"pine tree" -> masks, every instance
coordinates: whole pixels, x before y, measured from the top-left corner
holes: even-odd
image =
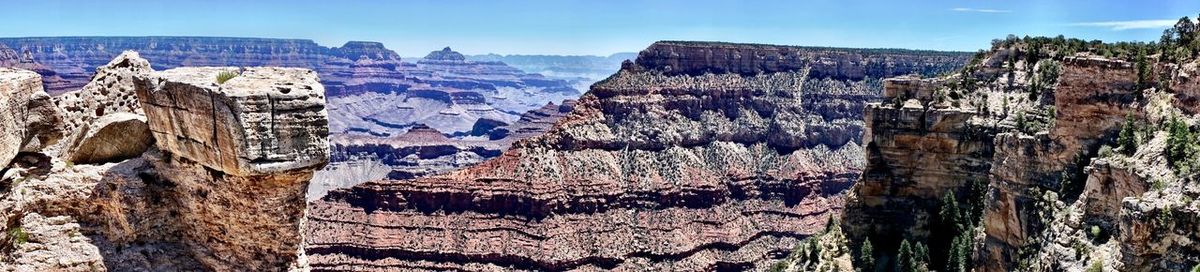
[[[945,269],[950,272],[962,272],[967,271],[967,257],[970,251],[969,236],[964,233],[956,236],[951,244]]]
[[[904,239],[901,244],[896,259],[896,266],[892,271],[905,272],[916,272],[912,268],[914,265],[914,259],[911,246],[908,240]]]
[[[1142,99],[1144,97],[1143,90],[1150,87],[1149,81],[1150,73],[1147,62],[1145,54],[1144,49],[1138,49],[1138,54],[1136,58],[1136,62],[1137,78],[1136,86],[1137,90],[1136,89],[1135,93],[1138,99]]]
[[[873,247],[869,238],[867,238],[862,245],[860,249],[860,258],[859,263],[860,271],[875,271],[876,262],[874,258],[874,251]]]
[[[962,227],[963,220],[955,197],[953,192],[947,190],[942,199],[942,205],[939,214],[946,231],[950,231],[950,233],[957,233]]]
[[[1166,148],[1168,163],[1180,173],[1190,173],[1192,160],[1195,153],[1195,144],[1196,138],[1192,133],[1189,126],[1185,122],[1178,119],[1178,117],[1173,117],[1168,125],[1168,129],[1169,135]]]
[[[1120,132],[1118,140],[1122,153],[1131,156],[1135,154],[1137,147],[1138,149],[1135,132],[1136,131],[1133,114],[1131,111],[1127,116],[1124,126]]]
[[[913,266],[911,267],[912,271],[928,271],[929,255],[929,250],[927,246],[923,243],[916,243],[914,254],[915,260],[912,262]]]

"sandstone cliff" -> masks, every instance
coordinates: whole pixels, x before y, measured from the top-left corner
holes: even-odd
[[[877,78],[923,72],[928,74],[951,70],[965,61],[965,54],[888,50],[854,50],[718,43],[658,42],[643,52],[636,62],[626,63],[620,72],[597,84],[575,104],[573,110],[542,135],[519,142],[499,157],[466,169],[429,178],[370,182],[349,189],[337,190],[311,205],[307,251],[313,269],[538,270],[597,269],[667,270],[709,270],[762,268],[789,252],[796,241],[820,230],[830,215],[838,213],[842,204],[841,193],[856,179],[864,164],[860,142],[862,104],[879,98]],[[839,64],[831,66],[775,66],[779,55],[793,56],[813,64],[825,59]]]

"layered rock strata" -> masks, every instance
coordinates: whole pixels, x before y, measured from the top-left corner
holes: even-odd
[[[905,77],[884,80],[885,97],[889,102],[867,104],[864,118],[866,131],[863,137],[867,163],[861,180],[856,183],[852,199],[843,218],[843,228],[860,240],[866,237],[882,245],[897,245],[903,237],[928,237],[926,222],[932,218],[930,207],[937,207],[943,194],[948,191],[961,192],[974,182],[987,182],[994,150],[993,143],[995,128],[988,124],[971,120],[979,114],[972,110],[933,104],[933,94],[941,84],[917,78]]]
[[[862,104],[878,98],[878,78],[924,71],[913,67],[954,67],[955,54],[906,51],[851,50],[719,43],[658,42],[643,52],[636,62],[627,62],[621,71],[596,85],[575,104],[572,112],[555,123],[545,134],[517,142],[499,157],[466,169],[428,178],[370,182],[348,189],[334,191],[310,206],[307,254],[314,270],[464,269],[469,270],[513,269],[526,270],[608,269],[651,270],[711,270],[764,268],[773,259],[784,257],[798,239],[817,232],[842,206],[841,194],[855,180],[865,163],[860,145]],[[817,59],[849,58],[838,69],[815,71],[807,66],[774,65],[779,54],[802,55],[796,61],[815,64]],[[887,63],[885,55],[904,55],[903,61]]]
[[[991,192],[984,215],[986,237],[982,254],[985,259],[995,261],[996,266],[987,267],[988,271],[1009,270],[1017,260],[1020,249],[1032,235],[1044,228],[1045,222],[1034,215],[1040,210],[1037,203],[1043,197],[1040,192],[1063,189],[1063,176],[1069,167],[1084,167],[1080,165],[1072,165],[1077,157],[1096,153],[1100,143],[1115,136],[1129,114],[1141,115],[1130,109],[1137,91],[1134,87],[1135,71],[1129,62],[1092,57],[1068,57],[1063,62],[1063,70],[1058,82],[1054,103],[1057,113],[1054,124],[1046,134],[1027,136],[1011,133],[1001,134],[996,141],[997,153],[993,161]]]

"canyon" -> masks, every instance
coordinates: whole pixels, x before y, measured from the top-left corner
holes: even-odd
[[[540,56],[465,56],[447,47],[410,62],[374,42],[352,42],[330,49],[307,40],[164,37],[92,38],[0,38],[0,129],[0,271],[286,270],[315,271],[468,270],[876,271],[880,270],[995,271],[1186,271],[1200,263],[1200,188],[1196,183],[1200,157],[1199,61],[1154,45],[1013,36],[977,53],[887,49],[861,49],[679,41],[655,42],[581,94],[576,88],[620,55],[590,59],[600,64],[574,70],[558,67],[575,59]],[[526,72],[498,60],[512,60],[558,74],[547,76]]]
[[[188,66],[264,66],[308,68],[315,71],[328,96],[329,130],[333,137],[333,161],[314,181],[314,198],[330,188],[340,188],[369,180],[387,177],[410,177],[439,173],[477,163],[500,154],[513,141],[536,134],[538,130],[516,133],[534,123],[551,123],[565,112],[545,109],[549,105],[571,103],[582,93],[576,88],[584,88],[599,78],[574,76],[549,77],[523,71],[496,60],[471,60],[447,47],[410,62],[377,42],[351,41],[339,47],[324,47],[310,40],[289,39],[204,37],[33,37],[29,38],[0,38],[0,66],[26,69],[39,73],[47,92],[56,97],[67,91],[90,88],[89,95],[103,89],[87,85],[95,79],[115,80],[92,71],[95,67],[102,66],[125,50],[134,50],[157,70]],[[620,60],[603,60],[571,56],[543,56],[547,58],[521,58],[522,62],[532,67],[560,70],[578,63],[588,63],[586,71],[610,73],[618,68]],[[132,97],[111,98],[108,92],[76,99],[101,98],[122,99],[98,111],[127,110],[135,104]],[[435,141],[412,141],[405,135],[416,127],[419,133],[436,132],[448,137]],[[358,177],[350,181],[325,177],[343,172]],[[70,111],[80,111],[80,106],[65,106]],[[553,61],[578,59],[564,64]],[[411,153],[431,150],[440,152]]]
[[[881,78],[917,73],[929,76],[956,70],[967,62],[970,54],[949,52],[820,48],[671,41],[654,43],[612,76],[596,84],[573,105],[573,110],[540,135],[518,141],[500,156],[474,166],[444,174],[412,179],[374,181],[335,191],[310,204],[306,251],[312,270],[564,270],[569,269],[712,270],[763,268],[840,212],[844,193],[858,178],[865,163],[861,143],[863,106],[880,98]]]

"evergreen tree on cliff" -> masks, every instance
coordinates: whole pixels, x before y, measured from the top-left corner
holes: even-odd
[[[1120,132],[1118,142],[1120,144],[1121,152],[1127,155],[1131,156],[1137,151],[1137,143],[1135,133],[1135,126],[1133,114],[1132,112],[1127,115],[1126,121]]]
[[[875,271],[876,266],[876,262],[874,258],[874,250],[869,237],[863,243],[860,249],[860,253],[859,262],[858,266],[860,271],[864,272]]]

